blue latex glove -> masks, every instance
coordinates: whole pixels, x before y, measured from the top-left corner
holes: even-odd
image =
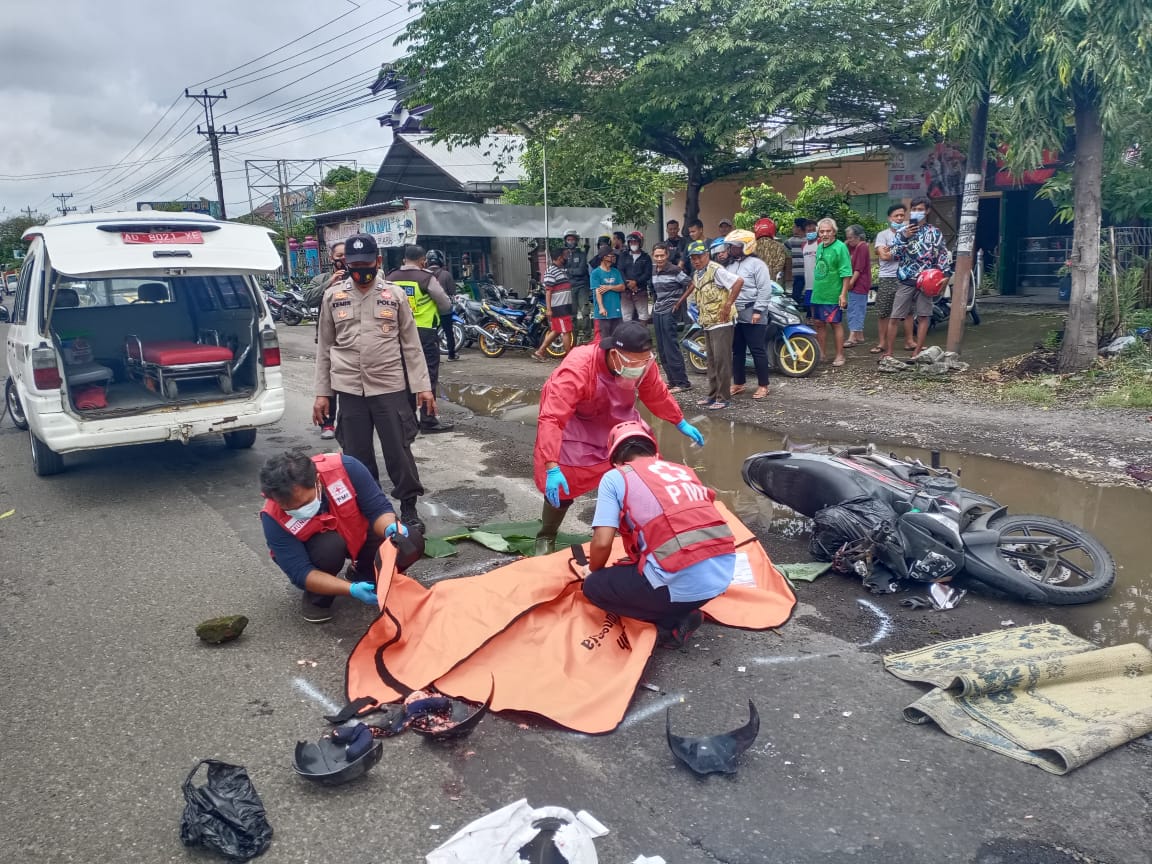
[[[704,446],[704,438],[699,430],[684,419],[677,424],[677,430],[689,438],[698,446]]]
[[[562,489],[565,496],[569,494],[568,482],[560,468],[557,466],[548,470],[546,477],[546,490],[545,495],[548,502],[554,507],[558,508],[560,505],[560,491]]]
[[[385,530],[385,539],[391,538],[393,536],[398,533],[405,537],[409,536],[408,528],[401,522],[398,521],[387,526]]]
[[[354,598],[366,604],[374,606],[378,606],[378,599],[374,584],[370,582],[356,582],[351,584],[350,589],[350,595]]]

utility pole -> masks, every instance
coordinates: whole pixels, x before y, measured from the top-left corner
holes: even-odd
[[[26,217],[30,219],[33,218],[34,212],[33,208],[29,206],[20,211],[25,214]]]
[[[974,246],[978,219],[980,195],[983,189],[986,160],[986,145],[987,125],[990,107],[990,90],[984,86],[972,108],[971,121],[971,135],[967,160],[967,170],[961,202],[961,218],[959,224],[951,303],[946,345],[948,351],[961,352],[969,290],[976,291],[976,281],[973,277],[974,263]]]
[[[75,212],[77,208],[66,206],[66,201],[74,196],[72,193],[53,193],[52,196],[61,202],[57,208],[61,215],[64,216],[71,212]]]
[[[203,105],[205,115],[206,129],[202,130],[197,124],[197,133],[208,138],[210,145],[221,219],[227,219],[225,204],[219,150],[219,136],[224,135],[238,135],[238,128],[234,126],[230,131],[225,124],[220,130],[215,128],[213,107],[216,101],[227,98],[226,90],[222,90],[220,94],[209,94],[206,88],[202,94],[191,94],[186,87],[185,94],[186,98],[195,99]]]

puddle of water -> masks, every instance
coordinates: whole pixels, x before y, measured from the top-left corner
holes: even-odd
[[[1000,460],[941,451],[942,463],[961,472],[962,485],[992,496],[1016,514],[1035,513],[1059,518],[1083,527],[1098,538],[1115,557],[1119,577],[1111,595],[1097,604],[1065,608],[1060,616],[1081,635],[1113,645],[1134,641],[1148,644],[1152,628],[1152,548],[1144,534],[1152,523],[1152,490],[1123,487],[1100,487],[1057,473],[1043,471]],[[766,525],[787,527],[782,536],[796,536],[796,522],[789,511],[779,508],[744,485],[740,471],[744,459],[752,453],[782,448],[785,434],[710,415],[688,413],[689,421],[702,430],[708,444],[702,449],[689,446],[688,440],[668,424],[654,420],[644,412],[657,433],[660,450],[669,459],[691,465],[729,507],[744,519],[757,519]],[[479,414],[527,424],[535,424],[539,390],[474,385],[450,388],[449,398]],[[887,442],[873,442],[883,451],[929,461],[930,452]],[[803,443],[848,444],[833,434],[824,440]]]

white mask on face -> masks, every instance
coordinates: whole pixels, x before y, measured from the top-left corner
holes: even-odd
[[[631,243],[628,248],[634,253],[639,252],[640,248],[639,244]]]
[[[284,511],[291,517],[305,521],[309,520],[318,514],[321,506],[321,502],[318,495],[312,502],[301,507]]]

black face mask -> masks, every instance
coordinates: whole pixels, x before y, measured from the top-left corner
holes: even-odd
[[[367,285],[373,282],[378,272],[378,267],[374,265],[368,267],[358,266],[349,266],[348,271],[352,279],[357,283],[361,285]]]

